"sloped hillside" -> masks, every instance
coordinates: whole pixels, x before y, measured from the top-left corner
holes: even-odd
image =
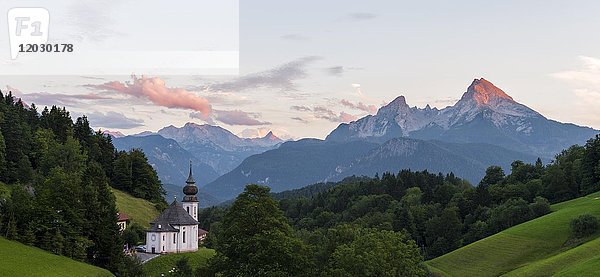
[[[37,248],[25,245],[0,237],[0,275],[5,276],[98,276],[113,276],[109,271],[85,263],[72,260],[63,256],[55,255]]]
[[[569,243],[571,235],[569,224],[572,218],[582,214],[587,213],[600,217],[600,192],[588,196],[552,205],[553,212],[545,216],[523,223],[432,260],[425,263],[434,272],[444,276],[496,276],[505,274],[509,276],[547,276],[556,274],[567,276],[581,276],[581,273],[596,271],[600,269],[600,254],[597,250],[600,245],[600,239],[597,234],[583,244]]]
[[[176,265],[177,261],[183,258],[187,258],[189,263],[190,267],[195,270],[197,268],[206,264],[208,260],[214,256],[216,252],[212,249],[204,248],[199,248],[197,252],[185,253],[172,254],[166,255],[161,255],[151,260],[144,264],[144,270],[146,275],[152,277],[169,276],[169,271],[173,269]]]
[[[155,207],[154,204],[146,200],[134,197],[124,192],[114,189],[112,189],[114,196],[115,194],[117,208],[118,210],[127,214],[130,218],[133,223],[137,223],[144,227],[148,227],[151,221],[158,216],[158,212]]]

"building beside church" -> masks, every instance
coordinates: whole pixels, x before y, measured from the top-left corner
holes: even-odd
[[[184,197],[181,203],[175,199],[156,219],[151,222],[151,226],[146,233],[146,253],[169,253],[194,252],[198,250],[198,201],[196,195],[198,191],[192,173],[192,167],[190,162],[189,176],[186,181],[186,185],[183,189]]]
[[[117,223],[121,232],[123,232],[127,227],[128,222],[129,224],[130,219],[128,215],[122,212],[117,212]]]

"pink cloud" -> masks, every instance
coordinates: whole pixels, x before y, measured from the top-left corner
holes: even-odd
[[[226,124],[231,125],[245,125],[249,126],[262,125],[267,125],[272,124],[269,122],[265,122],[258,120],[259,114],[254,113],[250,113],[239,110],[224,111],[220,110],[214,110],[215,119]]]
[[[164,81],[158,77],[149,77],[143,76],[140,78],[132,76],[132,82],[125,82],[113,81],[98,85],[86,85],[87,88],[98,89],[126,94],[134,97],[147,99],[153,103],[162,106],[170,108],[189,109],[202,113],[204,116],[208,116],[212,111],[212,107],[207,99],[196,95],[182,88],[173,88],[167,87]]]
[[[158,77],[140,77],[132,76],[132,81],[126,82],[113,81],[98,85],[86,85],[86,87],[93,89],[99,89],[104,91],[120,93],[138,98],[146,99],[157,105],[172,108],[185,109],[195,111],[189,114],[189,117],[199,119],[214,125],[216,120],[229,125],[246,125],[251,126],[272,124],[269,122],[259,120],[261,114],[235,110],[219,110],[213,109],[209,100],[184,89],[167,87],[164,81]]]
[[[258,119],[261,116],[257,113],[252,113],[246,112],[239,110],[233,110],[229,111],[223,110],[214,110],[213,108],[212,113],[209,117],[199,112],[194,112],[189,114],[190,118],[199,119],[214,125],[216,120],[229,125],[240,125],[249,126],[268,125],[272,124],[269,122],[265,122]]]
[[[357,119],[357,116],[352,115],[345,112],[341,112],[337,113],[325,107],[321,106],[317,106],[313,109],[316,118],[324,119],[329,120],[329,121],[338,123],[339,122],[343,122],[345,123],[353,121]]]
[[[350,108],[359,110],[367,112],[373,114],[377,112],[377,107],[374,105],[368,105],[362,102],[359,102],[355,104],[348,100],[344,99],[343,99],[339,102],[343,105]]]
[[[352,115],[344,112],[340,112],[339,118],[341,122],[347,123],[353,121],[357,120],[358,119],[357,116]]]

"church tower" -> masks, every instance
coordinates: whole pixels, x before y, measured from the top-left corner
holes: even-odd
[[[192,170],[192,164],[190,160],[189,176],[186,181],[186,185],[183,189],[184,197],[182,203],[183,208],[187,211],[187,213],[191,216],[196,220],[198,220],[198,200],[196,196],[198,189],[195,184],[195,181],[193,177]]]

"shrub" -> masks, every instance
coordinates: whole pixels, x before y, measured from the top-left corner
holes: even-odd
[[[176,264],[174,272],[176,276],[189,277],[193,276],[193,270],[189,264],[189,261],[187,257],[183,257],[176,262]]]
[[[130,229],[127,229],[123,231],[122,236],[123,240],[129,247],[133,247],[138,244],[138,243],[140,239],[137,233],[134,231]]]
[[[551,209],[550,204],[548,200],[542,197],[538,196],[539,197],[536,197],[534,202],[530,204],[530,207],[534,215],[534,217],[539,217],[543,215],[547,214],[551,212]]]
[[[573,234],[573,236],[577,238],[582,238],[594,234],[598,229],[599,224],[598,220],[595,216],[588,214],[584,214],[572,219],[570,224]]]

